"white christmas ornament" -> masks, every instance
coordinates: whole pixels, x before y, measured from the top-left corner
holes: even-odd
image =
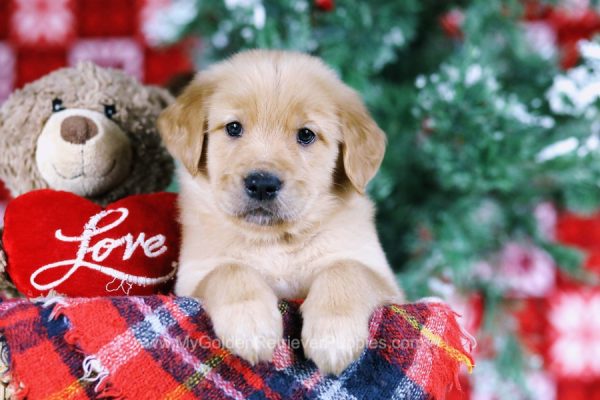
[[[579,141],[577,138],[571,137],[552,144],[543,149],[537,156],[537,162],[543,162],[551,160],[556,158],[562,156],[569,154],[576,150],[579,146]]]
[[[577,67],[570,70],[566,74],[559,75],[554,78],[553,84],[547,93],[547,98],[552,111],[557,114],[577,116],[584,116],[592,119],[597,113],[597,108],[590,107],[600,98],[600,44],[595,42],[585,41],[581,41],[578,46],[583,60],[583,65]]]

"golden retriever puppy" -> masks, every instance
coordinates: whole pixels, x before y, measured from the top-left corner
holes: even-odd
[[[212,320],[215,333],[231,351],[253,363],[270,360],[275,347],[282,339],[282,321],[277,299],[306,298],[301,308],[303,316],[302,342],[305,353],[325,373],[339,373],[358,357],[368,340],[368,323],[373,310],[384,303],[402,299],[379,242],[373,221],[374,207],[365,194],[365,188],[380,166],[385,150],[385,136],[369,115],[357,93],[342,83],[333,71],[316,58],[300,53],[254,50],[241,53],[200,73],[175,102],[159,118],[159,129],[169,150],[183,165],[179,172],[182,239],[180,263],[175,290],[176,294],[200,298]]]

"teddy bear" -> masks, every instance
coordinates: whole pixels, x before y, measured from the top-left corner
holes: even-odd
[[[75,66],[59,69],[14,92],[0,107],[0,177],[13,197],[38,189],[47,188],[70,192],[88,199],[101,206],[133,194],[156,192],[165,189],[172,180],[174,162],[163,145],[156,129],[157,116],[173,100],[169,92],[159,87],[144,85],[119,70],[100,67],[88,61]],[[3,274],[7,261],[0,241],[0,290],[11,286]]]

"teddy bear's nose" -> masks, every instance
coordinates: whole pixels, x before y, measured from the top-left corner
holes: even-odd
[[[98,126],[90,119],[83,116],[70,116],[61,122],[61,137],[68,142],[75,144],[84,144],[89,140],[98,134]]]

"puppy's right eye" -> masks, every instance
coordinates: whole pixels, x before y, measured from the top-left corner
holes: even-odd
[[[227,124],[225,128],[228,135],[232,137],[239,137],[242,135],[243,129],[242,125],[238,121],[234,121]]]

